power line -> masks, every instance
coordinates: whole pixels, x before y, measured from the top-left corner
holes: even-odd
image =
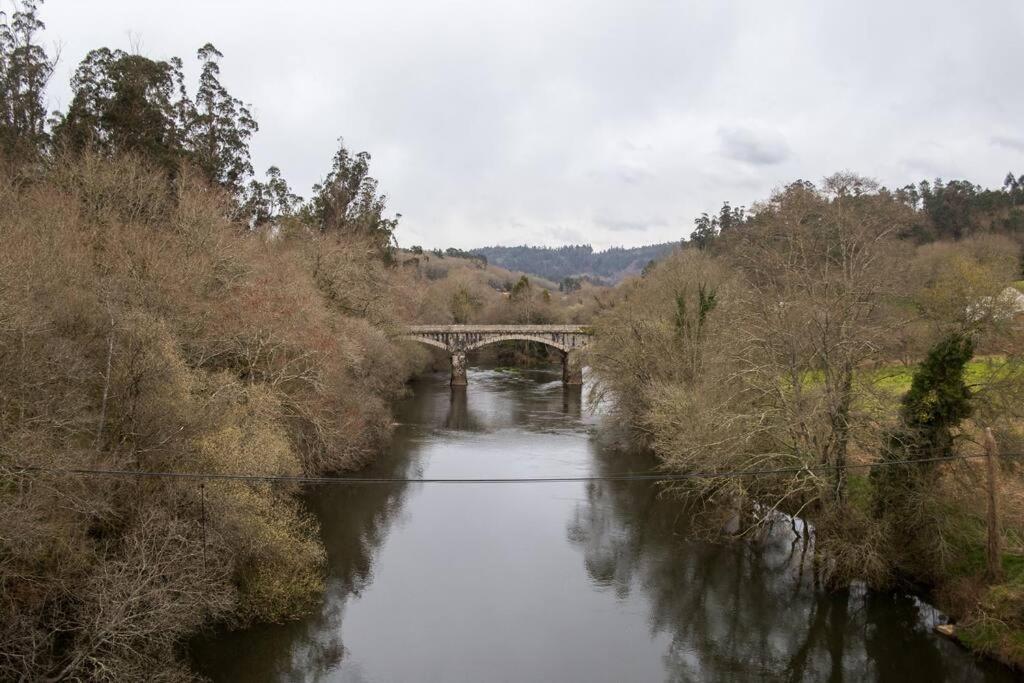
[[[793,474],[833,472],[841,468],[834,465],[805,466],[769,469],[752,469],[723,472],[700,471],[681,473],[624,473],[601,475],[501,478],[436,478],[295,476],[163,471],[146,471],[84,468],[61,468],[14,465],[10,469],[26,472],[79,476],[180,479],[206,481],[244,481],[269,483],[379,485],[386,484],[491,484],[593,482],[602,481],[653,481],[666,482],[699,479],[714,479]],[[843,466],[845,470],[901,465],[961,461],[988,456],[984,454],[976,454],[906,460],[888,460],[869,463],[856,463]],[[999,457],[1015,457],[1021,454],[1003,454]]]

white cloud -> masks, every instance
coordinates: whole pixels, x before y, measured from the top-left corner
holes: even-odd
[[[745,127],[724,127],[717,130],[723,154],[727,157],[757,166],[779,164],[789,156],[789,150],[785,140],[778,132],[767,130],[761,130]]]

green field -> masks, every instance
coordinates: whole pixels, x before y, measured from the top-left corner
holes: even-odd
[[[993,355],[978,357],[969,362],[965,369],[965,380],[969,386],[974,387],[995,380],[1019,376],[1024,372],[1024,368],[1016,361],[1007,360],[1005,356]],[[868,375],[874,385],[899,397],[909,390],[916,365],[893,364],[871,371]]]

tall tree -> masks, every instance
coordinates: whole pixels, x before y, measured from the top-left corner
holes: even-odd
[[[741,207],[733,208],[729,202],[724,202],[717,216],[710,216],[706,213],[702,213],[694,222],[695,228],[691,234],[691,240],[699,249],[708,249],[719,234],[729,231],[743,223],[745,219],[745,209]]]
[[[828,178],[822,191],[803,183],[793,184],[766,204],[730,239],[725,251],[744,274],[746,301],[736,327],[748,340],[749,377],[757,385],[769,415],[783,416],[778,445],[782,451],[811,456],[835,470],[831,493],[840,500],[844,497],[847,454],[852,433],[854,400],[858,387],[854,381],[854,369],[878,352],[882,340],[891,332],[891,321],[884,316],[888,299],[899,290],[899,271],[894,266],[896,233],[910,218],[910,210],[863,178],[843,174]]]
[[[709,216],[707,213],[702,213],[694,222],[695,227],[691,235],[691,242],[700,249],[704,250],[709,248],[718,234],[718,225],[717,218]]]
[[[1004,180],[1003,189],[1008,195],[1013,206],[1024,204],[1024,173],[1016,178],[1013,173],[1009,172]]]
[[[397,213],[393,219],[385,216],[386,196],[378,193],[378,182],[369,175],[370,153],[362,152],[352,155],[341,140],[339,151],[334,156],[331,171],[323,182],[314,186],[312,198],[305,208],[306,215],[322,232],[366,239],[383,254],[390,254],[394,239],[393,234],[401,216]]]
[[[920,194],[923,201],[923,209],[931,219],[937,237],[957,240],[969,235],[975,227],[974,222],[977,196],[981,188],[967,181],[955,180],[944,183],[941,179],[937,179],[931,184],[923,181],[920,185]]]
[[[247,106],[240,100],[230,95],[218,78],[220,71],[219,61],[223,56],[212,44],[208,43],[197,51],[197,55],[202,64],[202,68],[194,104],[190,109],[190,119],[187,123],[187,146],[195,163],[206,173],[210,180],[228,189],[236,196],[240,196],[253,172],[250,156],[249,142],[258,125]]]
[[[212,44],[205,44],[197,53],[202,65],[195,101],[190,98],[184,83],[182,62],[178,58],[162,61],[107,48],[92,50],[77,68],[71,83],[74,96],[66,114],[55,116],[54,141],[72,151],[91,149],[109,155],[132,153],[141,155],[173,175],[184,160],[193,163],[213,182],[228,190],[241,205],[252,173],[249,143],[258,126],[247,106],[229,93],[218,78],[221,55]]]
[[[44,25],[37,15],[39,2],[27,0],[10,15],[0,11],[0,149],[9,159],[18,160],[35,156],[41,152],[47,140],[44,95],[45,88],[53,72],[55,62],[36,40]]]
[[[109,155],[128,153],[140,154],[173,174],[186,154],[184,125],[190,115],[191,105],[184,86],[181,60],[176,58],[166,61],[157,61],[119,50],[100,48],[88,53],[73,75],[71,84],[74,95],[67,113],[57,117],[53,132],[56,143],[72,151],[79,151],[90,148]]]
[[[272,166],[266,171],[267,181],[251,180],[246,193],[245,209],[254,228],[277,223],[281,219],[295,215],[302,202],[302,197],[293,193],[277,166]]]

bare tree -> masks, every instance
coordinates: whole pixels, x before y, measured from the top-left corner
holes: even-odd
[[[868,180],[846,173],[827,178],[821,191],[805,183],[794,184],[757,208],[745,228],[732,232],[727,256],[743,274],[745,286],[736,327],[746,343],[739,360],[748,382],[758,394],[758,403],[777,414],[776,448],[834,467],[830,494],[840,502],[844,497],[848,454],[857,424],[857,399],[871,378],[856,369],[881,358],[887,336],[898,323],[890,306],[903,285],[897,258],[901,248],[894,238],[912,217],[910,211]]]

